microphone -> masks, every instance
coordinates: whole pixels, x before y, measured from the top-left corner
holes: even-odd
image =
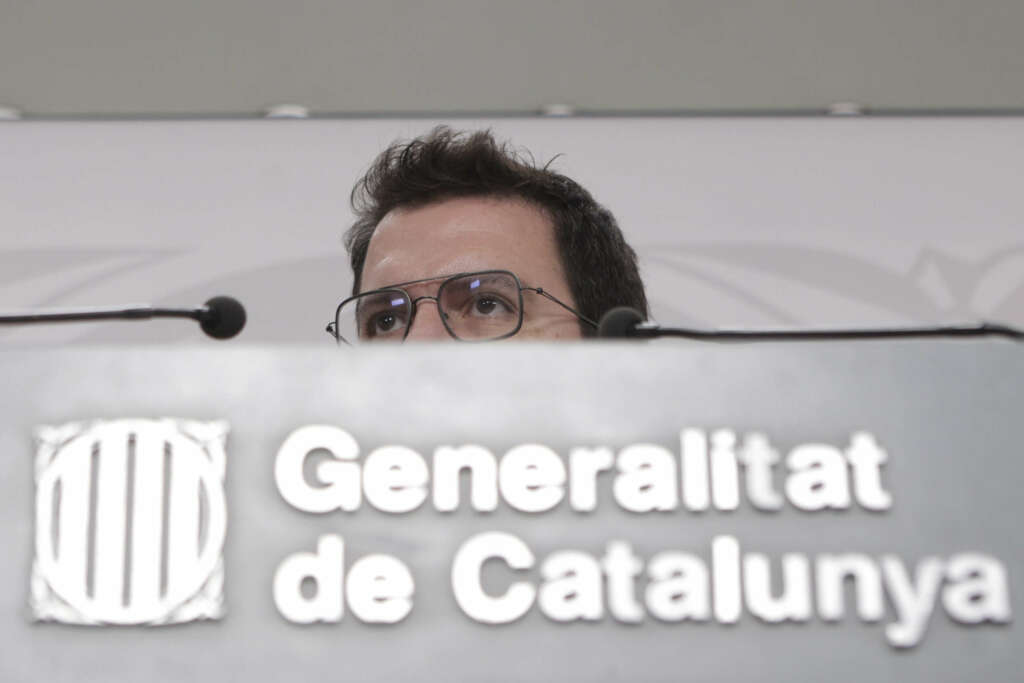
[[[971,325],[962,325],[919,327],[827,329],[811,330],[705,330],[682,328],[665,328],[651,324],[645,324],[643,316],[639,311],[629,307],[615,307],[601,317],[598,328],[598,337],[611,339],[638,338],[677,337],[703,341],[804,341],[894,338],[1000,336],[1019,341],[1024,341],[1024,331],[1002,324],[983,322]]]
[[[644,322],[644,318],[640,312],[630,307],[615,307],[604,314],[598,323],[598,338],[625,338],[637,336],[638,326]]]
[[[227,339],[235,336],[244,328],[247,318],[245,309],[239,301],[227,296],[217,296],[206,302],[198,319],[202,330],[209,336],[216,339]]]
[[[196,320],[205,334],[216,339],[226,339],[236,336],[243,328],[246,322],[246,311],[238,300],[225,296],[218,296],[210,299],[201,307],[189,309],[157,308],[146,305],[124,307],[22,312],[18,313],[0,314],[0,324],[21,324],[121,319],[132,320],[158,318],[190,318]]]

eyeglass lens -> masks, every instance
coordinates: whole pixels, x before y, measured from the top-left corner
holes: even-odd
[[[483,272],[452,278],[443,282],[437,293],[437,307],[448,330],[460,340],[488,340],[510,335],[521,323],[521,296],[517,280],[506,272]],[[370,292],[346,302],[338,312],[337,326],[340,337],[350,343],[357,343],[404,340],[412,317],[413,304],[403,290],[389,289]]]
[[[400,290],[383,290],[362,296],[346,305],[339,316],[339,328],[347,341],[402,341],[411,316],[412,306],[405,293]]]
[[[445,324],[458,338],[466,340],[486,340],[508,335],[520,325],[520,293],[516,279],[505,273],[480,273],[446,281],[438,292],[439,306],[444,315]]]

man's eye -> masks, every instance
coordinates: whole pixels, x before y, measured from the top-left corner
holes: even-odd
[[[371,338],[391,335],[400,331],[403,327],[404,322],[402,316],[392,312],[381,312],[373,315],[366,319],[363,325],[363,332],[362,336],[365,338]]]
[[[397,319],[395,315],[390,313],[385,313],[375,316],[373,322],[373,329],[378,332],[386,332],[391,330],[397,323]]]
[[[490,316],[503,314],[511,312],[512,308],[501,299],[493,296],[482,295],[473,300],[473,313],[485,316]]]

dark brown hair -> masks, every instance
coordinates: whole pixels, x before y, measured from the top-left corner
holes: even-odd
[[[354,275],[353,294],[358,293],[370,239],[379,222],[393,209],[419,207],[447,199],[477,196],[519,198],[539,207],[551,219],[559,255],[578,311],[595,321],[614,306],[631,306],[647,316],[648,306],[634,251],[625,241],[613,215],[576,182],[546,167],[537,167],[532,159],[504,144],[499,144],[488,130],[463,134],[442,126],[413,141],[394,143],[381,153],[353,189],[350,200],[357,219],[344,236]],[[595,330],[581,324],[584,335],[592,335]]]

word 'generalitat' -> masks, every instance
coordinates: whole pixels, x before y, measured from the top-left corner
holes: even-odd
[[[275,464],[275,481],[283,499],[299,510],[314,513],[358,510],[364,500],[384,513],[413,513],[429,499],[439,512],[458,509],[461,472],[470,472],[469,507],[479,512],[494,511],[501,502],[526,514],[551,512],[567,498],[571,510],[587,512],[598,507],[598,477],[610,477],[614,503],[630,512],[737,510],[743,492],[755,511],[778,511],[786,502],[803,511],[846,510],[855,505],[873,512],[886,512],[894,502],[882,475],[888,456],[871,434],[856,432],[842,448],[822,443],[798,445],[782,457],[763,435],[752,433],[740,441],[732,431],[681,430],[679,453],[651,443],[627,445],[616,452],[606,447],[571,448],[565,462],[554,450],[539,444],[516,445],[499,459],[482,445],[442,446],[434,449],[431,468],[421,453],[403,446],[383,446],[360,458],[360,448],[352,436],[336,426],[311,425],[295,430],[280,447]],[[845,585],[852,582],[855,615],[867,623],[885,619],[887,601],[894,615],[885,628],[885,639],[896,648],[919,644],[937,605],[960,624],[1005,623],[1012,619],[1006,569],[996,558],[974,551],[922,558],[911,568],[897,555],[869,556],[860,552],[784,553],[776,561],[761,552],[744,552],[737,537],[721,534],[711,538],[705,553],[672,548],[642,560],[627,541],[610,539],[601,557],[575,550],[556,550],[539,562],[528,544],[513,534],[488,530],[463,541],[451,562],[450,585],[455,604],[467,616],[483,624],[509,624],[535,609],[555,622],[596,621],[608,616],[620,623],[637,623],[649,616],[660,621],[737,623],[745,610],[765,623],[842,620],[847,610]],[[416,580],[406,564],[394,556],[373,553],[349,562],[340,535],[321,535],[314,552],[297,552],[283,560],[274,577],[273,596],[279,612],[292,623],[339,622],[348,608],[363,623],[398,623],[412,611]],[[519,576],[495,593],[484,588],[483,567],[496,561]],[[329,454],[314,464],[313,453]]]
[[[391,513],[407,513],[418,509],[429,497],[438,511],[454,511],[459,505],[459,482],[462,471],[470,471],[470,506],[477,511],[495,511],[500,497],[510,508],[529,513],[550,512],[568,495],[571,510],[593,511],[597,504],[597,480],[604,472],[613,477],[613,498],[619,506],[632,512],[671,511],[681,507],[694,512],[710,509],[733,510],[739,506],[742,487],[752,506],[763,511],[781,509],[785,499],[801,510],[847,509],[853,500],[863,508],[878,511],[890,508],[893,498],[883,487],[881,469],[888,456],[869,433],[855,433],[845,450],[824,443],[795,446],[785,458],[786,476],[781,492],[775,485],[775,471],[782,459],[763,434],[749,434],[740,445],[731,430],[716,430],[709,440],[703,430],[682,430],[678,456],[661,446],[647,443],[626,446],[616,454],[608,447],[576,447],[568,452],[568,467],[555,451],[541,444],[523,444],[508,450],[499,461],[491,451],[479,445],[439,446],[433,453],[433,477],[422,454],[405,446],[384,446],[371,451],[361,463],[359,445],[349,433],[334,426],[309,425],[293,432],[278,451],[275,467],[275,480],[283,498],[299,510],[315,513],[358,510],[364,497],[376,509]],[[332,457],[315,466],[316,483],[305,480],[306,459],[316,451],[326,451]]]

